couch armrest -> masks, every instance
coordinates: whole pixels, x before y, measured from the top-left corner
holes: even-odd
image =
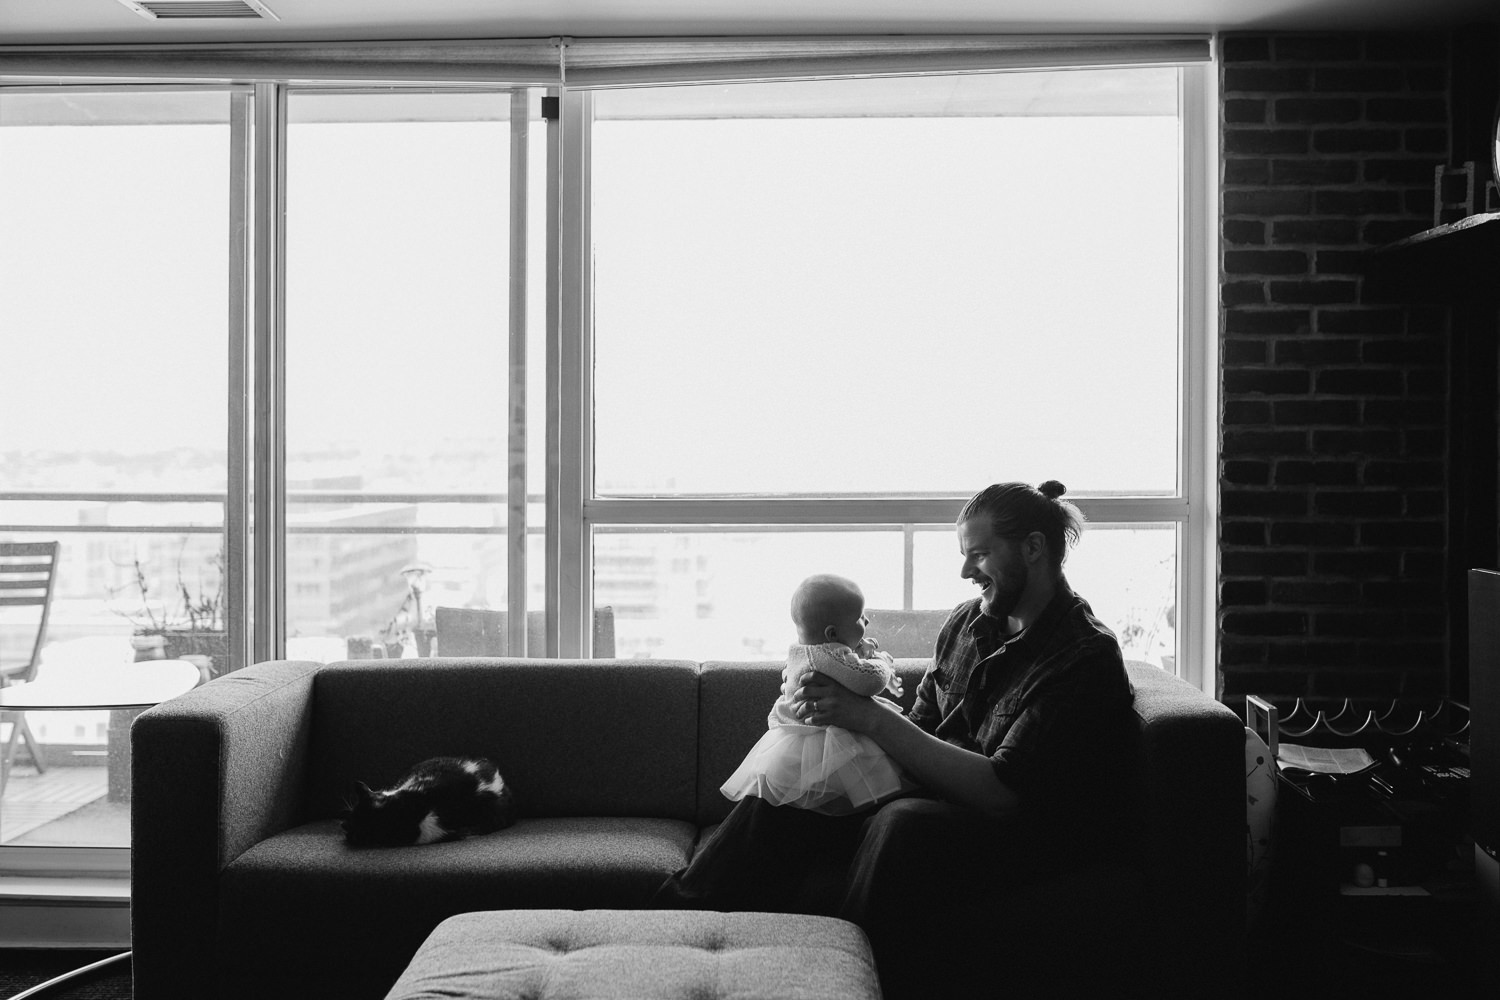
[[[276,660],[234,672],[139,715],[131,729],[132,757],[132,945],[136,996],[142,999],[199,995],[213,981],[219,871],[248,847],[298,822],[303,805],[311,724],[312,681],[321,663]]]

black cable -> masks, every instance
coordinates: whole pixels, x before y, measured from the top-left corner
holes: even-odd
[[[9,1000],[27,1000],[41,995],[52,988],[65,984],[101,968],[131,957],[132,952],[127,951],[120,954],[108,957],[90,964],[64,973],[54,978],[26,989],[12,996]]]

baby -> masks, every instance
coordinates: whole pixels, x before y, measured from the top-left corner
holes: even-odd
[[[791,614],[798,631],[798,643],[789,648],[781,694],[768,716],[768,729],[720,790],[732,801],[753,795],[778,805],[791,805],[837,816],[856,812],[916,788],[895,762],[869,737],[834,726],[809,725],[795,715],[794,693],[808,669],[822,673],[857,694],[873,697],[887,690],[899,697],[902,689],[892,661],[865,632],[864,599],[858,586],[846,578],[824,574],[805,579],[792,597]],[[899,706],[881,697],[879,704],[899,712]]]

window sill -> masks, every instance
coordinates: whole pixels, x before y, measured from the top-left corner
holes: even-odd
[[[7,877],[0,881],[0,947],[57,948],[128,948],[130,944],[130,886],[128,877],[99,875],[80,877],[41,876]]]

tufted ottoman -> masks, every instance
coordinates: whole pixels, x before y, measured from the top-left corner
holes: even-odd
[[[387,1000],[547,1000],[554,998],[692,1000],[878,1000],[880,993],[874,961],[864,933],[853,924],[835,918],[799,915],[642,910],[510,910],[466,913],[446,919],[433,930],[387,995]]]

